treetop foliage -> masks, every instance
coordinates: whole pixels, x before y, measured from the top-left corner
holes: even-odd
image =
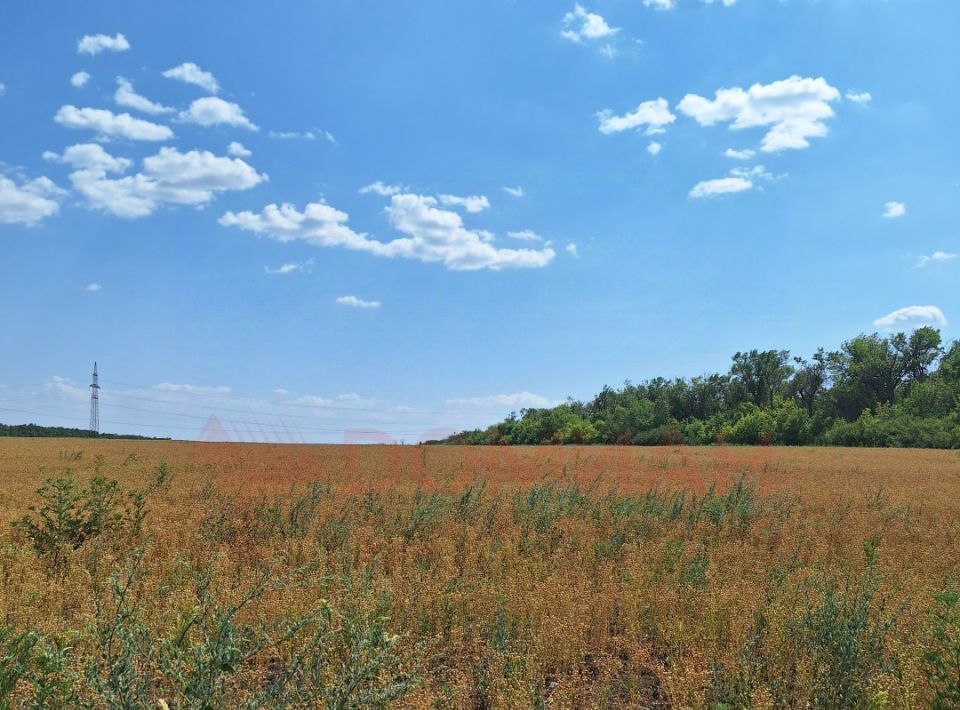
[[[620,389],[606,387],[590,401],[569,400],[556,408],[528,408],[487,429],[462,432],[441,442],[455,444],[612,444],[657,445],[715,443],[940,448],[960,448],[960,340],[945,348],[939,331],[926,326],[910,333],[858,335],[833,352],[820,349],[809,359],[794,357],[786,350],[737,352],[728,371],[689,378],[667,379],[660,377],[635,384],[628,380]]]

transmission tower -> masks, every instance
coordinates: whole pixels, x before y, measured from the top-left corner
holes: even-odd
[[[99,407],[98,396],[100,387],[98,383],[98,376],[97,365],[95,361],[92,377],[92,382],[90,386],[91,392],[89,430],[95,433],[99,433]]]

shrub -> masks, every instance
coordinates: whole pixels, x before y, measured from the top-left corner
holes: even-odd
[[[935,596],[936,603],[929,613],[932,624],[932,637],[923,658],[923,670],[924,676],[933,693],[933,708],[940,710],[960,707],[960,595],[950,589]]]
[[[96,475],[85,488],[80,488],[75,477],[69,472],[55,479],[49,479],[37,492],[41,504],[28,507],[30,512],[14,524],[31,542],[38,555],[49,559],[53,567],[58,567],[67,549],[77,549],[88,540],[107,532],[127,528],[134,533],[139,533],[143,520],[147,513],[144,494],[133,491],[124,495],[117,481]]]

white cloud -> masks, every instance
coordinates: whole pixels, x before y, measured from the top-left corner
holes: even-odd
[[[935,306],[930,305],[926,306],[910,306],[898,309],[874,321],[874,326],[882,328],[891,328],[904,326],[913,328],[928,325],[947,326],[947,321],[941,310]]]
[[[90,74],[85,71],[79,71],[72,75],[70,81],[71,85],[76,88],[81,88],[88,82],[90,78]]]
[[[715,4],[721,4],[725,7],[730,7],[735,4],[736,0],[701,0],[706,4],[710,5]]]
[[[885,210],[881,217],[888,219],[893,219],[905,216],[907,210],[905,203],[894,201],[885,202]]]
[[[862,104],[868,103],[872,100],[872,96],[869,92],[863,91],[849,91],[845,93],[845,98],[855,103]]]
[[[486,196],[472,196],[462,197],[446,194],[439,195],[440,202],[444,205],[462,207],[469,213],[478,213],[490,207],[490,204]]]
[[[381,302],[374,300],[365,300],[352,295],[337,297],[335,301],[337,304],[355,308],[366,309],[377,309],[381,307]]]
[[[76,169],[69,175],[74,188],[87,199],[90,205],[125,218],[138,218],[151,214],[164,204],[202,205],[211,201],[217,192],[248,189],[267,179],[241,159],[218,156],[206,151],[193,150],[186,153],[168,147],[144,159],[142,172],[119,178],[109,178],[107,173],[123,173],[132,165],[131,161],[111,156],[95,143],[69,147],[61,158],[47,153],[46,157],[69,163]]]
[[[821,78],[804,78],[793,76],[787,79],[767,84],[754,84],[746,90],[738,87],[718,90],[713,101],[697,95],[686,95],[678,106],[678,110],[694,119],[701,125],[708,126],[729,121],[731,129],[738,130],[756,127],[769,127],[762,141],[761,150],[771,153],[789,149],[801,149],[809,147],[809,138],[826,136],[828,131],[825,121],[835,115],[829,103],[840,99],[840,92]]]
[[[185,393],[208,395],[226,395],[231,392],[231,388],[227,386],[199,386],[188,384],[175,384],[166,382],[155,385],[153,389],[166,392]]]
[[[547,247],[540,250],[498,248],[491,244],[491,234],[466,228],[459,213],[436,208],[436,198],[413,194],[396,194],[391,197],[391,203],[386,209],[387,217],[392,226],[405,236],[387,242],[381,242],[354,231],[347,225],[349,215],[323,202],[307,204],[302,212],[289,204],[267,206],[259,214],[248,211],[225,213],[220,220],[220,225],[236,227],[284,242],[300,240],[322,247],[340,247],[367,252],[381,257],[413,259],[429,263],[442,263],[450,270],[464,270],[518,268],[537,268],[545,266],[554,258],[555,252]]]
[[[544,242],[543,238],[531,230],[520,230],[518,231],[510,231],[506,233],[508,237],[522,241],[535,242]]]
[[[645,135],[653,135],[665,132],[666,128],[677,119],[670,111],[666,99],[659,98],[655,100],[643,102],[633,111],[622,116],[617,116],[609,109],[605,109],[596,114],[599,121],[599,130],[606,135],[632,129],[644,129]]]
[[[756,151],[750,149],[738,150],[728,148],[724,154],[725,157],[736,160],[748,160],[756,156]]]
[[[957,258],[958,254],[940,251],[936,251],[929,255],[921,255],[917,260],[917,268],[922,268],[931,263],[943,263]]]
[[[573,10],[565,14],[563,18],[563,29],[560,34],[568,40],[578,43],[588,40],[594,40],[613,35],[619,32],[619,28],[609,26],[602,16],[588,11],[577,3]]]
[[[192,102],[188,110],[181,112],[178,117],[180,121],[197,124],[203,126],[209,126],[223,124],[245,128],[252,131],[258,131],[259,127],[252,123],[244,114],[243,110],[238,104],[226,101],[217,97],[203,97]]]
[[[9,178],[0,174],[0,224],[22,224],[31,226],[59,212],[58,199],[66,193],[45,176],[19,185]]]
[[[216,94],[219,90],[219,84],[211,73],[203,70],[194,63],[187,62],[163,72],[164,77],[173,79],[198,86],[212,93]]]
[[[86,169],[107,172],[123,172],[132,166],[132,161],[124,158],[117,158],[111,155],[99,144],[77,144],[67,148],[62,156],[50,151],[45,151],[42,156],[45,160],[69,164],[76,169]]]
[[[741,167],[731,169],[727,177],[703,181],[694,186],[689,193],[689,197],[697,199],[704,198],[710,198],[747,191],[753,189],[758,181],[768,181],[775,178],[763,165],[758,165],[751,168]]]
[[[101,284],[93,282],[84,287],[87,292],[98,292],[102,290]]]
[[[753,182],[749,179],[741,177],[730,176],[724,178],[702,181],[696,184],[691,190],[689,194],[690,198],[711,198],[726,194],[732,194],[747,191],[753,188]]]
[[[505,186],[501,189],[506,193],[516,198],[521,198],[525,196],[525,192],[522,186],[518,186],[514,187]]]
[[[369,194],[371,193],[387,197],[405,192],[409,189],[405,186],[386,184],[379,180],[374,182],[359,189],[359,194]]]
[[[661,143],[655,141],[651,141],[647,146],[647,151],[650,155],[654,156],[658,155],[661,151],[663,147]]]
[[[145,97],[136,93],[131,82],[123,77],[118,76],[116,80],[118,87],[114,95],[114,99],[117,104],[126,108],[131,108],[148,114],[157,115],[171,113],[174,109],[149,100]]]
[[[273,139],[284,140],[316,140],[317,134],[313,131],[305,131],[301,132],[295,131],[282,131],[270,130],[268,136]],[[324,131],[320,134],[331,143],[336,143],[335,138],[328,131]]]
[[[103,34],[91,35],[85,36],[78,41],[77,47],[78,53],[85,54],[96,55],[103,51],[121,52],[130,49],[130,45],[123,34],[117,33],[113,38]]]
[[[675,0],[642,0],[645,7],[652,7],[657,10],[669,10],[675,8]]]
[[[741,167],[734,168],[729,171],[732,176],[755,180],[772,180],[774,176],[762,165],[757,165],[751,168]]]
[[[335,404],[362,409],[371,407],[377,404],[377,400],[373,398],[365,398],[355,393],[339,394],[336,398],[323,397],[312,395],[305,395],[292,400],[296,404],[301,404],[319,407],[330,407]]]
[[[283,388],[278,388],[273,390],[274,394],[282,396],[289,395],[289,391]]]
[[[227,153],[232,156],[242,158],[249,157],[253,153],[239,142],[233,141],[228,146]]]
[[[169,127],[133,117],[128,113],[116,114],[106,109],[78,108],[72,105],[66,105],[61,107],[55,117],[57,123],[68,128],[80,130],[93,130],[104,136],[114,136],[143,141],[164,141],[173,138],[173,133]]]
[[[6,86],[1,81],[0,83],[0,96],[4,95],[6,91]]]
[[[309,259],[301,263],[294,262],[286,263],[276,268],[264,267],[264,269],[267,274],[278,275],[288,275],[297,272],[309,272],[313,265],[314,261],[313,259]]]
[[[68,378],[56,375],[54,375],[51,379],[44,383],[43,387],[46,392],[73,398],[85,398],[89,396],[87,388],[77,386]]]
[[[566,245],[565,251],[574,257],[579,258],[578,248],[576,244],[571,242]]]
[[[474,397],[449,399],[444,403],[448,406],[456,407],[515,408],[546,408],[561,403],[526,391],[513,394],[502,394]]]

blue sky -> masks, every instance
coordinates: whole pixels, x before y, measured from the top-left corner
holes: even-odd
[[[605,384],[726,369],[732,352],[779,346],[804,355],[862,332],[933,323],[951,340],[960,308],[960,184],[958,3],[941,0],[602,0],[580,3],[495,0],[465,3],[413,1],[402,3],[314,2],[268,3],[23,3],[6,8],[0,30],[0,301],[3,310],[0,420],[84,426],[90,364],[101,362],[103,429],[192,437],[214,411],[234,438],[270,438],[270,425],[298,440],[339,441],[343,429],[372,428],[412,441],[429,428],[487,424],[513,409],[593,394]]]

